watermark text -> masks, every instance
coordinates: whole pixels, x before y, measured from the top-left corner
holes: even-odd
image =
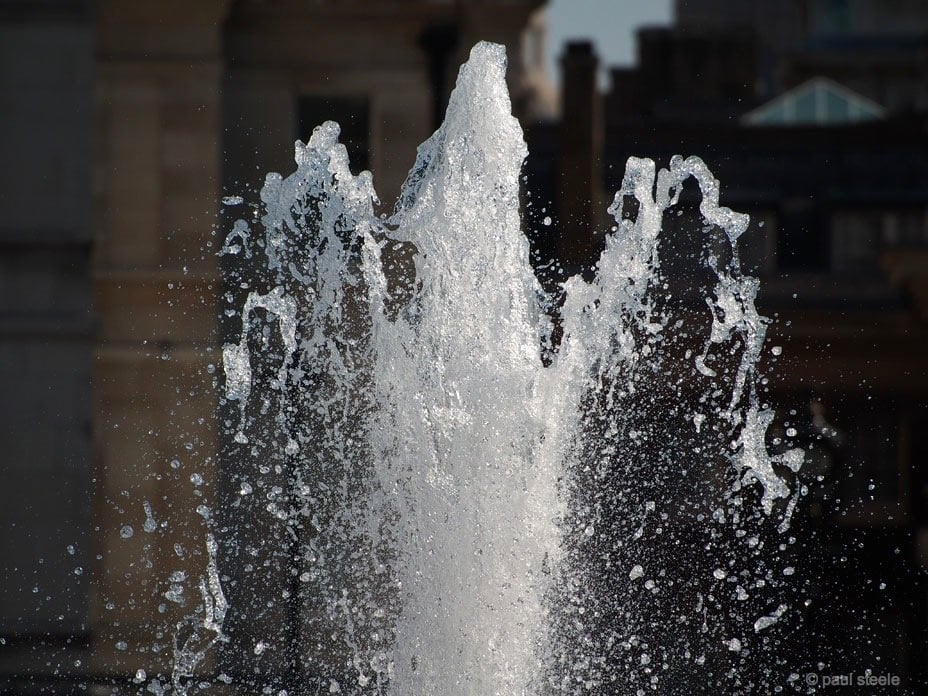
[[[901,678],[897,675],[889,673],[877,673],[870,670],[862,672],[828,673],[810,672],[805,675],[805,681],[807,685],[821,688],[861,686],[868,687],[887,686],[896,687],[900,686],[902,682]]]

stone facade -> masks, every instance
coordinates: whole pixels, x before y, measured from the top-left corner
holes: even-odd
[[[188,596],[186,607],[165,600],[169,573],[179,571],[196,578],[205,565],[203,520],[195,511],[199,502],[189,478],[195,471],[205,479],[203,500],[209,505],[216,467],[216,398],[207,369],[216,339],[216,295],[220,284],[215,257],[210,248],[220,191],[222,116],[222,26],[229,8],[225,1],[195,3],[98,3],[96,19],[96,102],[94,302],[99,324],[94,373],[95,517],[100,558],[95,569],[91,605],[92,673],[132,674],[140,667],[153,674],[170,668],[171,629],[199,598]],[[148,504],[157,529],[151,532],[143,502]]]
[[[11,2],[0,5],[0,218],[0,374],[4,396],[0,403],[0,582],[0,680],[28,665],[38,670],[70,641],[80,641],[87,636],[90,569],[95,551],[91,527],[91,385],[93,338],[90,279],[92,227],[91,199],[93,84],[92,19],[87,2]]]
[[[419,0],[364,2],[232,1],[132,3],[130,2],[10,2],[0,10],[5,103],[12,108],[0,111],[0,141],[22,168],[4,166],[0,172],[6,220],[0,226],[4,298],[0,308],[0,370],[26,398],[3,410],[5,457],[0,513],[14,532],[5,538],[3,578],[10,590],[0,594],[0,636],[16,648],[0,653],[0,685],[26,690],[114,679],[125,684],[141,668],[149,675],[170,672],[174,626],[200,602],[196,583],[207,565],[204,518],[216,507],[219,443],[217,423],[218,300],[222,287],[215,253],[224,230],[218,207],[223,192],[252,196],[267,170],[292,170],[292,141],[310,137],[312,110],[300,115],[306,101],[361,104],[366,131],[354,134],[387,206],[396,195],[420,143],[433,131],[458,67],[474,42],[487,39],[508,45],[513,102],[523,116],[550,112],[551,94],[542,74],[543,23],[537,1],[450,3]],[[173,583],[185,586],[184,603],[171,601]]]

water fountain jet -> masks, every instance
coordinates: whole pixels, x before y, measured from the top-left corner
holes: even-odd
[[[230,285],[248,292],[227,310],[240,324],[223,350],[229,461],[234,463],[237,497],[263,503],[225,512],[230,527],[247,528],[255,514],[286,531],[285,596],[295,599],[309,642],[293,660],[333,693],[432,695],[661,692],[684,693],[688,679],[738,683],[738,660],[758,647],[755,619],[769,629],[788,609],[765,612],[776,563],[757,547],[797,500],[783,476],[802,462],[799,451],[769,453],[763,438],[772,413],[759,399],[757,369],[766,323],[753,306],[758,283],[740,272],[736,245],[749,220],[719,205],[719,184],[698,158],[676,158],[659,173],[651,160],[632,158],[610,211],[616,222],[591,283],[577,277],[565,282],[561,342],[547,366],[541,356],[552,330],[520,220],[520,172],[527,150],[518,121],[511,115],[502,47],[481,42],[461,69],[442,127],[421,146],[392,217],[378,218],[371,174],[352,175],[334,122],[318,127],[307,144],[296,143],[296,172],[266,177],[260,220],[238,221],[223,248]],[[690,181],[698,186],[703,224],[717,233],[704,264],[711,279],[700,311],[676,301],[661,274],[662,226]],[[704,545],[686,588],[667,551],[689,539]],[[260,608],[230,598],[228,617],[242,625]],[[220,539],[231,567],[243,558],[241,538]],[[233,580],[230,595],[248,596],[248,574]],[[727,595],[755,597],[729,612]]]

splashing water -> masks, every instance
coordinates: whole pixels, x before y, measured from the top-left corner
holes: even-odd
[[[719,186],[701,160],[676,158],[659,173],[651,160],[632,158],[609,212],[616,221],[592,282],[570,278],[559,317],[564,334],[548,365],[541,359],[553,333],[520,219],[520,172],[527,150],[518,121],[510,114],[503,47],[481,42],[461,69],[442,127],[422,145],[392,217],[377,218],[371,174],[351,175],[337,125],[328,121],[296,148],[296,171],[285,178],[270,173],[261,194],[263,216],[236,223],[223,248],[229,285],[247,290],[223,354],[228,441],[225,457],[238,478],[224,517],[241,535],[221,540],[231,566],[256,567],[231,584],[228,614],[240,614],[239,632],[260,632],[272,603],[235,601],[261,592],[274,564],[283,569],[284,595],[299,611],[300,640],[273,635],[273,618],[253,643],[255,659],[290,651],[282,669],[302,669],[326,692],[414,696],[567,693],[684,693],[693,682],[742,684],[738,660],[789,611],[776,597],[775,560],[763,555],[777,518],[785,525],[796,499],[781,472],[801,465],[801,452],[768,453],[764,436],[773,414],[760,400],[756,370],[766,325],[753,306],[758,282],[740,273],[735,244],[748,225],[747,217],[718,206]],[[665,213],[679,205],[695,180],[707,241],[701,308],[676,296],[659,269]],[[213,571],[201,590],[209,609],[200,629],[223,639],[224,594]]]

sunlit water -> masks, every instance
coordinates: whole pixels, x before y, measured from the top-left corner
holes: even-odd
[[[757,372],[767,322],[754,309],[757,281],[741,273],[735,249],[749,218],[719,206],[719,185],[699,158],[675,158],[659,172],[651,160],[631,158],[609,211],[615,220],[593,280],[569,279],[559,314],[563,335],[553,346],[551,306],[533,272],[520,212],[520,173],[527,151],[520,125],[511,113],[502,47],[481,42],[461,69],[442,127],[421,147],[392,216],[377,217],[371,174],[351,175],[336,123],[327,122],[296,148],[296,172],[266,177],[260,218],[237,222],[222,248],[234,283],[248,295],[234,313],[240,334],[223,349],[230,458],[242,462],[238,495],[264,501],[249,514],[284,528],[297,551],[301,619],[315,638],[301,649],[301,668],[333,693],[407,696],[572,693],[693,693],[714,683],[725,693],[756,690],[756,674],[780,681],[779,671],[751,668],[751,659],[771,660],[770,630],[790,608],[779,597],[791,571],[778,561],[795,497],[782,474],[802,462],[800,451],[769,452],[764,437],[773,413],[763,399]],[[661,272],[663,229],[695,181],[705,252],[691,263],[700,270],[688,291],[703,299],[687,303]],[[214,560],[201,588],[206,613],[192,618],[194,639],[178,643],[174,688],[184,692],[204,653],[222,639],[225,615],[257,616],[262,606],[227,604]],[[241,541],[231,533],[208,544],[233,547]],[[250,683],[257,694],[265,682],[255,674]]]

